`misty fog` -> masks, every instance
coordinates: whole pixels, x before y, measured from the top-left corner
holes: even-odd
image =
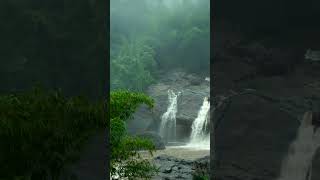
[[[111,144],[113,156],[111,178],[118,179],[125,177],[133,179],[141,174],[152,179],[175,179],[179,177],[185,179],[193,179],[199,176],[204,179],[209,179],[209,170],[208,166],[210,149],[210,113],[210,104],[209,100],[210,94],[210,83],[208,79],[210,71],[210,0],[111,0],[110,15],[110,59],[111,105],[114,109],[111,115],[121,112],[131,115],[123,119],[122,115],[110,119],[111,134]],[[118,152],[131,151],[131,146],[124,146],[126,138],[140,138],[150,140],[156,151],[153,158],[148,156],[150,148],[138,143],[141,147],[137,153],[142,158],[147,158],[149,163],[131,167],[126,165],[127,159],[122,159],[123,153],[117,155]],[[206,168],[199,171],[192,168],[192,163],[174,171],[169,167],[178,167],[180,162],[187,160],[197,163],[199,158],[203,158]],[[177,160],[173,161],[167,158],[161,158],[162,155],[166,155]],[[159,172],[153,170],[153,165],[160,168]],[[142,104],[152,105],[151,110]],[[136,162],[143,163],[141,159]],[[128,113],[128,109],[133,112]]]
[[[110,5],[110,51],[111,89],[126,89],[142,91],[149,85],[157,80],[157,76],[160,71],[166,71],[176,69],[182,69],[187,72],[194,73],[204,76],[209,76],[210,50],[210,0],[159,0],[155,1],[145,0],[111,0]]]

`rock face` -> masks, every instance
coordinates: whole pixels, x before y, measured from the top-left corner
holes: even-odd
[[[127,123],[128,129],[128,133],[131,134],[142,133],[146,131],[152,124],[154,120],[154,116],[152,111],[145,105],[143,104],[142,106],[141,104],[137,111],[133,114],[133,118],[128,120]]]
[[[208,97],[210,93],[210,83],[204,79],[206,77],[200,77],[196,75],[192,74],[187,74],[182,71],[176,70],[176,71],[165,73],[160,76],[160,80],[155,84],[151,85],[148,89],[146,93],[152,97],[155,101],[155,106],[153,110],[149,113],[146,107],[140,107],[134,115],[134,118],[128,122],[128,128],[129,132],[141,133],[145,131],[153,131],[157,132],[161,121],[161,116],[166,112],[168,105],[168,90],[170,89],[176,92],[181,92],[181,94],[178,98],[178,109],[176,117],[177,121],[177,138],[182,141],[190,135],[192,122],[197,116],[199,110],[203,102],[204,97]]]
[[[141,133],[137,135],[139,137],[149,139],[152,141],[155,146],[156,149],[159,150],[165,149],[165,145],[162,139],[156,132],[147,131],[142,133]]]
[[[296,136],[300,118],[306,110],[318,110],[320,102],[320,96],[319,85],[315,85],[320,81],[320,74],[313,65],[303,61],[304,57],[299,55],[295,49],[278,48],[257,48],[258,50],[251,48],[254,53],[248,53],[248,50],[239,50],[244,55],[236,55],[225,49],[225,54],[230,58],[217,60],[212,68],[215,75],[214,83],[215,101],[215,110],[211,119],[214,129],[214,145],[213,177],[217,180],[229,180],[233,179],[242,180],[271,180],[276,179],[279,175],[282,161],[285,157],[290,144]],[[314,158],[312,180],[320,179],[320,152]],[[273,68],[277,67],[281,68],[294,67],[295,71],[285,71],[271,72],[269,68],[263,69],[260,68],[271,65],[269,66]],[[271,59],[270,64],[266,65],[265,59]],[[275,60],[282,59],[280,63]],[[266,57],[259,61],[260,57]],[[261,42],[261,46],[265,46]]]

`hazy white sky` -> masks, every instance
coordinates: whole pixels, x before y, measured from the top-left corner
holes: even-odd
[[[165,4],[167,7],[172,8],[176,6],[181,5],[184,0],[162,0]],[[155,5],[156,1],[161,1],[159,0],[149,0],[146,2],[150,3],[151,7],[153,5]],[[190,0],[195,3],[198,1],[201,1],[199,0]]]

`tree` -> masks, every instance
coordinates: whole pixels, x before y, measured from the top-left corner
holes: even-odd
[[[148,105],[149,109],[153,107],[154,103],[153,99],[141,93],[135,93],[127,91],[112,91],[110,97],[110,135],[111,157],[110,162],[111,176],[119,176],[120,178],[127,177],[130,179],[141,178],[150,178],[157,172],[157,168],[153,165],[147,160],[143,159],[139,156],[138,150],[145,149],[149,150],[151,154],[155,149],[155,147],[150,140],[133,137],[129,136],[126,132],[125,121],[129,119],[135,111],[139,105],[143,103]]]

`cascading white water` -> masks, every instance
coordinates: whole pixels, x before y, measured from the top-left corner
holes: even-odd
[[[168,95],[169,105],[166,112],[162,115],[161,120],[160,131],[159,129],[160,135],[166,142],[171,141],[175,141],[176,139],[176,121],[177,105],[177,101],[178,97],[180,94],[180,92],[177,93],[177,94],[172,91],[173,90],[168,90]]]
[[[194,121],[192,125],[192,130],[190,138],[190,142],[187,146],[204,147],[209,148],[210,146],[210,133],[206,131],[208,128],[208,115],[210,108],[210,102],[209,102],[207,97],[205,97],[202,105],[198,113],[198,115],[196,119]]]
[[[277,180],[311,180],[312,161],[315,154],[320,145],[320,131],[313,126],[311,122],[312,120],[312,112],[307,112],[304,116],[302,121],[298,130],[297,137],[292,143],[289,148],[289,151],[286,158],[283,162],[281,169],[280,176]]]

